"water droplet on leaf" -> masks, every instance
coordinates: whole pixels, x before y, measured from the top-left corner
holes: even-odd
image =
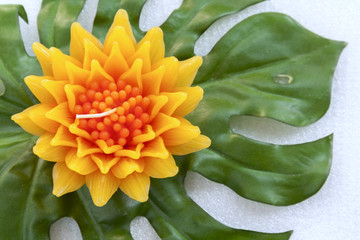
[[[280,84],[289,84],[293,81],[293,77],[290,75],[283,74],[279,74],[274,77],[274,82]]]

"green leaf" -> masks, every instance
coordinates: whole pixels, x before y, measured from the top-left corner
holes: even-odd
[[[116,12],[120,9],[125,9],[129,16],[129,20],[133,30],[135,38],[139,40],[143,37],[144,33],[139,29],[139,19],[142,7],[146,0],[139,0],[135,1],[131,0],[99,0],[97,15],[96,15],[93,28],[93,34],[97,37],[102,41],[104,41],[106,34],[112,23]]]
[[[310,143],[291,146],[281,146],[257,142],[232,132],[229,123],[232,116],[245,115],[271,118],[297,126],[305,126],[319,119],[327,111],[330,101],[331,81],[338,58],[345,44],[323,38],[305,29],[289,17],[278,13],[264,13],[250,17],[237,25],[220,40],[209,55],[204,58],[204,65],[200,70],[195,82],[204,88],[204,98],[195,112],[189,116],[192,122],[199,126],[203,133],[213,139],[210,149],[194,154],[188,158],[192,161],[191,168],[208,178],[227,185],[244,197],[254,200],[275,205],[287,205],[299,202],[315,194],[325,182],[330,169],[332,145],[329,137]],[[279,84],[279,77],[292,80],[289,84]]]
[[[180,8],[174,11],[167,20],[161,27],[164,32],[164,37],[166,49],[166,56],[175,56],[181,60],[192,57],[194,54],[194,46],[196,41],[199,37],[213,22],[222,17],[244,9],[249,6],[264,1],[262,0],[188,0],[184,0]]]
[[[76,21],[83,7],[85,0],[43,0],[42,3],[41,9],[38,16],[38,25],[40,41],[43,44],[47,47],[57,47],[65,53],[69,53],[70,31],[70,27],[72,23]]]
[[[5,105],[12,104],[16,107],[20,106],[24,108],[25,107],[33,104],[34,98],[28,96],[27,89],[23,80],[25,76],[32,74],[40,74],[41,71],[36,59],[27,55],[22,39],[19,27],[19,15],[27,22],[27,17],[24,8],[19,5],[2,5],[0,8],[0,21],[2,24],[0,38],[0,78],[4,85],[4,90],[6,87],[6,91],[0,98],[0,112],[5,110]]]

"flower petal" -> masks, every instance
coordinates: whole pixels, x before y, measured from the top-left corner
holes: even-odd
[[[83,62],[84,57],[84,53],[85,45],[84,47],[85,39],[86,39],[91,42],[100,49],[102,50],[103,48],[102,43],[95,37],[81,26],[79,23],[76,22],[71,25],[71,31],[70,52],[70,56],[74,57],[75,58],[81,62]]]
[[[191,58],[183,61],[180,61],[179,68],[179,72],[178,79],[175,85],[175,87],[187,87],[191,86],[199,68],[202,65],[203,61],[202,57],[198,56],[195,56]]]
[[[36,42],[32,44],[32,46],[33,50],[41,66],[44,76],[53,76],[52,63],[51,57],[49,49],[48,49],[40,43]]]
[[[59,197],[67,193],[75,191],[81,187],[85,182],[85,177],[72,171],[68,168],[64,162],[59,162],[54,165],[53,170],[53,194]]]
[[[145,173],[151,177],[156,178],[165,178],[174,176],[178,173],[178,169],[179,170],[173,157],[170,153],[167,159],[154,158],[148,157],[144,158],[145,164],[144,173]]]
[[[110,147],[107,144],[104,140],[97,140],[95,141],[96,143],[103,152],[107,154],[111,154],[123,149],[123,147],[119,145],[114,145]]]
[[[181,123],[177,118],[174,118],[167,115],[163,113],[159,113],[152,121],[151,124],[156,136],[158,136],[164,132],[165,132],[173,128],[179,127]]]
[[[133,40],[128,36],[124,27],[120,27],[118,26],[109,31],[108,33],[105,40],[104,47],[104,53],[108,55],[110,54],[112,47],[112,46],[116,41],[118,44],[121,52],[125,59],[127,59],[135,53],[135,46]]]
[[[199,136],[200,134],[200,130],[197,126],[193,126],[190,122],[183,118],[179,118],[181,125],[175,128],[169,130],[160,135],[163,139],[166,146],[174,146],[184,144]]]
[[[211,145],[211,141],[208,137],[203,135],[199,135],[199,136],[184,144],[175,146],[169,146],[167,147],[170,152],[175,155],[185,155],[191,153],[196,152],[209,147]]]
[[[120,79],[124,80],[129,84],[133,86],[138,86],[142,92],[143,85],[142,84],[142,75],[141,73],[143,65],[143,60],[141,59],[136,59],[130,69],[124,73],[120,76]]]
[[[30,90],[41,103],[56,103],[56,102],[54,98],[46,88],[42,85],[42,81],[46,79],[46,77],[32,76],[27,76],[24,80],[26,84],[29,88]]]
[[[105,63],[104,67],[105,71],[115,79],[117,79],[125,72],[129,70],[129,66],[120,50],[118,42],[114,42],[112,46],[112,48],[109,57]]]
[[[114,165],[111,169],[112,172],[117,178],[122,179],[126,177],[130,174],[134,172],[139,172],[139,173],[143,172],[144,168],[144,161],[142,158],[138,159],[133,159],[125,157],[119,160],[116,165]]]
[[[54,121],[49,119],[46,117],[46,113],[52,109],[52,106],[47,104],[38,104],[33,106],[33,107],[29,109],[28,116],[34,123],[48,132],[55,133],[60,124]]]
[[[70,62],[67,62],[65,67],[68,73],[69,79],[70,84],[74,85],[78,85],[85,86],[87,80],[90,74],[90,71],[79,67]]]
[[[64,88],[65,92],[67,97],[69,110],[73,113],[74,113],[74,110],[76,103],[77,96],[82,93],[85,93],[86,91],[86,90],[83,86],[77,85],[66,84]]]
[[[144,42],[139,49],[137,49],[135,53],[129,58],[128,57],[128,61],[127,61],[129,65],[132,65],[135,60],[138,59],[142,59],[143,63],[142,72],[143,74],[146,73],[150,72],[151,68],[150,51],[150,42],[146,41],[148,42]]]
[[[51,57],[52,65],[52,69],[54,76],[55,80],[69,80],[69,77],[66,68],[66,62],[70,62],[77,66],[81,67],[82,65],[78,60],[62,53],[59,49],[54,48],[50,48],[49,50]]]
[[[37,141],[35,146],[33,147],[33,151],[36,155],[45,160],[53,162],[60,162],[65,160],[66,155],[70,149],[69,147],[59,146],[52,146],[50,143],[54,136],[54,134],[49,133],[45,133],[41,135]]]
[[[112,173],[105,174],[107,175],[101,173],[100,171],[96,171],[86,176],[86,183],[90,192],[92,198],[95,205],[100,207],[101,206],[105,205],[111,197],[116,191],[119,186],[120,182],[120,179],[116,178]]]
[[[83,68],[89,70],[90,70],[91,64],[93,60],[97,60],[100,64],[102,66],[104,65],[107,59],[108,58],[106,54],[101,51],[96,45],[89,40],[87,39],[83,40],[85,41],[84,46],[85,44],[85,51],[83,63]]]
[[[62,102],[64,103],[59,104],[55,107],[46,113],[45,115],[47,118],[57,122],[67,127],[68,127],[74,122],[75,118],[75,116],[69,111],[68,104],[67,102]]]
[[[143,94],[144,96],[151,95],[151,94],[158,95],[160,91],[160,87],[162,80],[164,76],[165,71],[165,67],[164,66],[160,66],[160,67],[142,76],[143,90]]]
[[[192,112],[198,105],[201,100],[202,100],[204,91],[201,87],[197,86],[196,87],[192,87],[176,88],[176,91],[186,92],[187,96],[186,100],[177,108],[173,114],[175,116],[183,117],[184,116]]]
[[[49,92],[58,104],[66,101],[67,100],[64,88],[67,83],[67,81],[60,81],[46,80],[46,79],[41,81],[42,86]]]
[[[28,115],[32,108],[36,107],[37,106],[32,106],[19,113],[15,114],[11,116],[11,119],[19,125],[26,131],[32,134],[33,135],[39,136],[45,132],[45,130],[44,129],[40,127],[31,120]]]
[[[146,142],[154,139],[155,137],[155,133],[151,125],[147,125],[144,127],[143,134],[137,136],[133,138],[132,142],[135,144]]]
[[[166,105],[161,109],[161,112],[167,115],[171,116],[180,105],[183,104],[187,97],[187,93],[183,92],[174,92],[172,93],[164,92],[160,94],[168,97],[168,101]]]
[[[91,159],[95,162],[98,168],[101,172],[103,174],[107,174],[112,167],[116,164],[117,164],[120,158],[121,157],[114,157],[114,155],[110,155],[99,153],[101,154],[93,154],[91,155]]]
[[[160,137],[158,137],[153,140],[149,142],[147,142],[145,146],[142,150],[141,153],[141,157],[152,157],[164,159],[168,158],[169,153],[165,146],[162,138]]]
[[[74,123],[69,126],[69,131],[73,134],[83,138],[91,141],[93,140],[90,135],[87,131],[82,129],[78,127],[79,123],[80,122],[78,118],[76,118]]]
[[[148,31],[144,37],[137,45],[137,49],[139,49],[145,42],[149,41],[150,43],[150,55],[151,63],[155,63],[164,58],[165,52],[165,47],[163,37],[163,33],[160,27],[153,27]]]
[[[78,146],[77,152],[77,156],[80,158],[81,158],[87,155],[96,153],[100,153],[102,152],[101,149],[96,146],[96,145],[89,141],[81,137],[78,137],[76,138]]]
[[[77,148],[76,136],[70,133],[67,127],[60,125],[55,135],[51,141],[50,144],[52,146],[64,146],[73,147]]]
[[[127,195],[131,198],[136,200],[140,202],[144,202],[148,200],[148,197],[150,185],[150,179],[148,175],[141,173],[134,172],[121,181],[120,185],[120,189]]]
[[[168,100],[167,96],[163,95],[157,95],[159,96],[152,95],[147,96],[149,97],[151,101],[149,106],[150,120],[151,122],[154,118],[159,112],[162,108],[164,106],[165,106],[168,101]]]
[[[177,58],[173,57],[168,57],[162,59],[156,63],[152,65],[152,69],[155,69],[161,66],[165,66],[165,71],[163,79],[161,83],[160,90],[160,92],[171,92],[173,89],[176,83],[178,78],[179,62]]]
[[[94,163],[90,155],[80,158],[77,155],[77,150],[73,147],[67,154],[65,158],[65,161],[68,168],[73,171],[79,174],[84,175],[90,174],[98,169],[97,165]]]
[[[119,9],[116,14],[113,22],[108,32],[108,35],[112,33],[116,27],[122,27],[124,28],[126,33],[130,38],[133,42],[135,45],[136,41],[135,38],[133,34],[131,26],[129,20],[128,15],[126,11],[122,9]]]
[[[90,75],[87,81],[86,80],[86,85],[89,87],[92,82],[96,82],[99,83],[100,86],[101,82],[106,81],[114,82],[114,80],[104,69],[97,60],[93,60],[91,63],[91,70]]]
[[[142,148],[143,150],[144,145],[143,143],[139,143],[135,148],[136,149],[123,149],[116,152],[115,151],[115,156],[124,157],[128,157],[134,159],[139,159],[141,154],[140,155]]]

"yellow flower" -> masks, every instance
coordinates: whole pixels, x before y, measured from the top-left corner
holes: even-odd
[[[36,155],[45,160],[56,162],[53,168],[53,194],[59,196],[76,190],[86,183],[95,205],[104,206],[118,188],[130,197],[141,202],[147,201],[151,178],[164,178],[176,175],[178,170],[172,155],[183,155],[206,148],[211,144],[209,138],[200,134],[200,130],[183,117],[195,109],[204,94],[201,87],[190,87],[199,67],[202,63],[202,58],[198,56],[180,62],[174,57],[164,57],[164,50],[163,34],[160,28],[151,28],[140,42],[136,43],[131,28],[126,11],[119,9],[103,44],[96,38],[76,23],[71,26],[70,57],[55,48],[48,49],[39,43],[34,43],[33,48],[42,68],[44,76],[29,76],[25,78],[25,83],[41,103],[12,116],[13,120],[25,130],[34,135],[40,136],[33,150]]]

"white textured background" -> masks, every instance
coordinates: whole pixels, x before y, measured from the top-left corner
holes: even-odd
[[[196,44],[195,53],[201,55],[208,53],[216,41],[229,29],[235,24],[247,17],[260,12],[269,11],[283,12],[291,16],[307,28],[327,38],[346,41],[348,45],[340,58],[333,83],[333,93],[331,105],[327,114],[318,122],[308,127],[300,128],[289,127],[279,123],[267,120],[242,119],[240,132],[255,139],[280,144],[292,144],[316,140],[331,133],[335,133],[333,161],[331,173],[325,185],[316,195],[305,201],[296,205],[288,207],[275,207],[247,200],[239,196],[226,187],[209,181],[194,173],[188,174],[186,185],[188,193],[200,206],[210,213],[214,218],[231,227],[266,232],[280,232],[290,230],[295,230],[291,240],[360,240],[360,178],[358,174],[360,167],[360,108],[359,104],[360,100],[360,0],[300,0],[296,1],[284,0],[269,0],[251,7],[240,13],[221,20],[201,37]],[[143,30],[160,25],[174,9],[180,5],[181,0],[149,0],[146,4],[140,18],[140,25]],[[0,0],[0,4],[17,3],[23,4],[28,14],[29,20],[29,25],[21,21],[22,33],[26,43],[27,50],[31,53],[30,47],[33,42],[38,40],[36,25],[36,17],[40,8],[41,0]],[[74,220],[66,217],[51,226],[51,239],[81,239],[80,232]],[[143,218],[138,218],[131,224],[131,230],[135,239],[140,240],[158,239],[157,235],[149,226],[148,222]],[[87,29],[91,30],[91,24],[96,12],[97,0],[88,0],[79,20]]]

